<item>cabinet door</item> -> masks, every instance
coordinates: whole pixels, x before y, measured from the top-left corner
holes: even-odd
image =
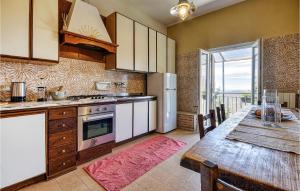
[[[29,57],[29,20],[30,0],[1,0],[0,3],[1,16],[0,19],[1,23],[0,36],[1,36],[0,40],[1,44],[0,49],[0,54],[5,55],[24,57]]]
[[[134,122],[133,131],[134,136],[137,136],[148,132],[148,101],[145,101],[141,102],[134,102]]]
[[[156,46],[157,42],[156,35],[156,31],[155,31],[151,29],[149,29],[149,72],[156,72],[157,70],[157,64],[156,66],[157,59]]]
[[[133,20],[119,14],[116,14],[117,20],[117,33],[116,31],[117,39],[117,44],[119,45],[117,48],[117,69],[133,70],[134,69],[133,65],[134,59],[133,57],[134,53],[133,54],[134,49],[133,28],[134,23]]]
[[[168,52],[167,53],[168,57],[167,62],[167,72],[170,73],[174,73],[175,75],[175,56],[176,58],[175,51],[175,40],[168,38],[167,44],[167,48]]]
[[[58,0],[33,0],[33,58],[43,59],[50,60],[58,61],[58,4]]]
[[[148,72],[148,28],[145,26],[136,22],[135,23],[135,65],[135,70],[137,71]]]
[[[151,131],[156,130],[157,126],[157,101],[155,100],[151,101],[149,101],[149,131]]]
[[[162,73],[166,73],[167,59],[167,39],[165,35],[160,33],[157,33],[157,72]]]
[[[45,141],[46,143],[45,134],[45,112],[40,114],[36,114],[21,116],[5,118],[0,118],[1,130],[0,138],[1,142],[1,155],[0,159],[1,169],[1,175],[0,188],[6,187],[36,176],[46,173],[46,148]]]
[[[118,142],[132,138],[132,120],[133,108],[132,103],[127,103],[125,104],[117,104],[116,107],[116,142]]]

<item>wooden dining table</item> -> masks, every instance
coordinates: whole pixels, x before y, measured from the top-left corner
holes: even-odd
[[[300,191],[300,155],[294,153],[281,151],[234,140],[230,140],[225,137],[247,116],[251,107],[250,107],[240,112],[236,113],[200,140],[184,154],[181,160],[181,166],[182,166],[200,173],[200,163],[206,161],[210,161],[218,165],[220,176],[223,180],[242,189],[252,191],[279,191],[283,190]],[[300,125],[299,120],[294,125]]]

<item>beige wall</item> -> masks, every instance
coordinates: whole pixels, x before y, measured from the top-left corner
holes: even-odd
[[[86,1],[97,7],[101,15],[107,16],[114,12],[119,12],[129,17],[162,33],[166,34],[167,32],[167,27],[163,24],[155,20],[141,11],[132,6],[129,5],[128,0],[88,0]]]
[[[170,27],[168,29],[168,35],[176,40],[177,44],[177,54],[186,53],[201,48],[205,49],[246,42],[253,41],[261,37],[265,38],[295,33],[299,32],[299,0],[247,0],[247,1],[219,10]]]

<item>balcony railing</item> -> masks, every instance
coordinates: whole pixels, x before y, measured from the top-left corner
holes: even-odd
[[[217,105],[218,106],[223,103],[225,104],[225,108],[226,114],[228,117],[246,107],[252,104],[251,95],[251,93],[245,92],[241,92],[243,93],[224,93],[224,96],[223,95],[223,94],[218,94],[214,96],[213,105],[214,103],[214,109]],[[224,98],[224,102],[223,99],[223,97]]]

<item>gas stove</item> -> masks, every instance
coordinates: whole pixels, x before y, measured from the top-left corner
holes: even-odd
[[[80,95],[78,96],[71,96],[67,97],[67,100],[71,100],[73,101],[86,99],[99,100],[103,100],[109,98],[102,95]]]

